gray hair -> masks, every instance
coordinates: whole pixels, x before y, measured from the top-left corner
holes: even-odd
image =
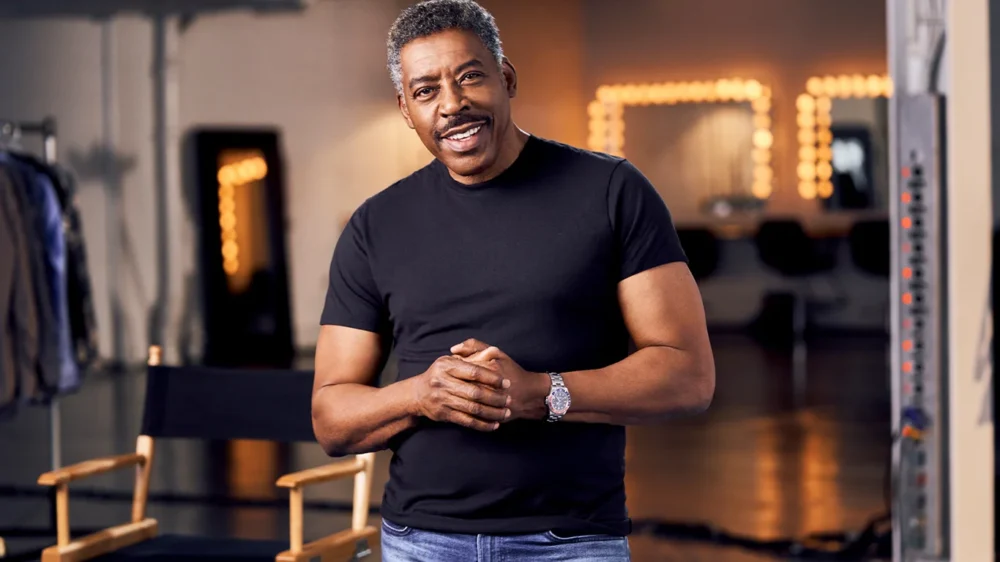
[[[388,68],[393,83],[398,93],[402,95],[402,74],[400,56],[402,48],[411,41],[450,29],[459,29],[475,33],[496,59],[498,66],[502,64],[504,55],[497,25],[493,17],[488,11],[473,0],[424,0],[403,10],[390,29],[387,42]]]

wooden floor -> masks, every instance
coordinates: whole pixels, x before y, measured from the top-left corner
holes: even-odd
[[[798,401],[793,397],[790,355],[764,349],[743,336],[713,336],[718,372],[717,396],[709,413],[657,427],[630,428],[627,450],[627,488],[630,514],[638,521],[653,519],[681,523],[707,523],[729,532],[764,539],[799,536],[819,531],[860,530],[871,517],[884,511],[885,472],[889,451],[889,402],[885,340],[874,338],[831,338],[810,344],[805,394]],[[180,442],[160,445],[153,475],[151,515],[159,520],[161,532],[257,538],[287,538],[287,509],[282,506],[234,507],[182,501],[186,497],[220,494],[251,499],[285,499],[272,484],[280,473],[323,463],[326,458],[316,445],[281,450],[269,444],[242,442],[212,447]],[[140,373],[115,377],[97,376],[81,392],[62,401],[63,464],[132,450],[141,415],[143,378]],[[48,419],[44,409],[25,409],[13,420],[0,423],[0,528],[46,526],[48,512],[45,498],[33,494],[35,478],[49,466]],[[119,500],[131,492],[130,474],[122,473],[79,484],[74,490],[111,492],[104,498],[73,497],[70,518],[75,526],[99,527],[126,521],[130,505]],[[631,537],[633,559],[638,562],[658,560],[739,562],[775,559],[745,550],[668,540],[640,534]],[[350,501],[349,483],[334,483],[313,489],[305,499],[326,503],[306,513],[306,539],[348,526],[349,515],[330,504]],[[388,455],[377,456],[375,504],[387,476]],[[39,540],[7,538],[9,551],[41,546]]]

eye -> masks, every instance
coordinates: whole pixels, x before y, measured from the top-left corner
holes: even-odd
[[[473,80],[478,79],[483,77],[483,72],[473,71],[466,74],[462,76],[462,81]]]
[[[427,97],[433,92],[432,88],[428,87],[424,87],[417,90],[414,94],[415,98]]]

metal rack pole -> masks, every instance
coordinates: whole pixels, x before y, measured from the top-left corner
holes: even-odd
[[[54,395],[49,405],[50,431],[50,457],[52,470],[56,470],[62,467],[61,455],[62,451],[61,434],[61,410],[58,396]],[[41,124],[41,131],[43,143],[43,159],[46,164],[53,164],[57,161],[56,124],[54,118],[48,117]]]

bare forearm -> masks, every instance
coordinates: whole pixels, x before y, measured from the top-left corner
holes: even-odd
[[[564,373],[564,379],[572,398],[572,404],[564,419],[568,421],[630,425],[653,423],[674,417],[702,412],[711,402],[715,384],[714,365],[711,357],[699,357],[692,353],[665,346],[648,346],[619,362],[602,369]]]
[[[332,456],[356,454],[384,449],[391,438],[416,424],[416,416],[411,414],[410,395],[404,380],[382,388],[376,388],[359,384],[337,384],[322,388],[316,393],[313,403],[313,425],[318,440],[326,452]]]

